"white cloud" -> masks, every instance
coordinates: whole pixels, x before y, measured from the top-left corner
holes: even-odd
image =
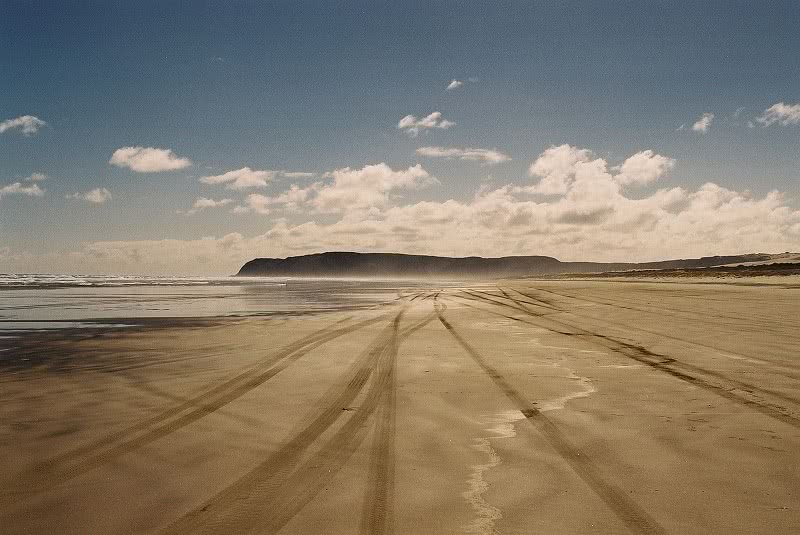
[[[233,199],[228,198],[217,200],[202,197],[195,200],[191,209],[186,214],[193,214],[205,209],[211,208],[222,207],[233,203]]]
[[[86,201],[93,204],[102,204],[112,199],[110,191],[105,188],[96,188],[86,192],[79,192],[65,196],[68,198]]]
[[[446,87],[446,91],[452,91],[460,88],[464,86],[467,81],[468,83],[476,83],[480,80],[476,77],[470,77],[466,79],[466,82],[464,80],[453,79]]]
[[[308,187],[302,188],[296,185],[292,185],[289,190],[277,196],[272,197],[259,194],[251,194],[247,196],[244,205],[237,206],[234,210],[234,213],[241,213],[252,212],[264,215],[271,213],[272,208],[279,208],[292,211],[296,210],[303,206],[312,195],[323,186],[319,183]]]
[[[465,148],[451,148],[430,146],[418,148],[416,152],[422,156],[444,158],[455,158],[470,161],[477,161],[488,164],[496,164],[511,160],[510,156],[497,150],[493,149]]]
[[[639,185],[647,184],[660,178],[676,164],[674,159],[656,154],[651,150],[645,150],[630,157],[617,169],[621,172],[614,178],[622,185],[634,184]]]
[[[316,176],[316,173],[310,172],[282,172],[282,176],[289,178],[310,178]]]
[[[456,123],[443,119],[441,112],[434,112],[423,118],[419,119],[413,115],[408,115],[402,118],[398,123],[397,128],[408,132],[413,137],[417,136],[422,131],[432,129],[447,129],[455,125]]]
[[[548,147],[529,168],[529,176],[540,178],[539,182],[532,186],[514,188],[515,192],[548,195],[566,195],[574,199],[578,196],[599,201],[610,196],[619,195],[625,186],[648,184],[664,176],[675,164],[675,160],[655,153],[651,150],[642,151],[631,156],[621,164],[609,170],[604,159],[596,157],[591,151],[566,145]]]
[[[708,131],[714,118],[715,117],[713,113],[705,112],[692,126],[692,130],[696,132],[704,133]]]
[[[327,213],[361,212],[385,208],[400,191],[418,189],[438,182],[419,165],[395,171],[384,163],[367,165],[360,169],[342,168],[326,174],[324,178],[333,179],[331,183],[322,181],[303,187],[294,184],[286,191],[276,196],[269,196],[258,194],[249,194],[244,204],[233,209],[235,213],[255,212],[261,214],[269,214],[274,209],[283,209],[295,211],[302,207],[307,208],[312,212]]]
[[[334,183],[316,187],[316,195],[311,202],[318,210],[325,212],[340,212],[385,207],[389,202],[390,194],[395,191],[416,189],[437,181],[418,164],[405,170],[394,171],[384,163],[368,165],[360,169],[343,168],[330,173]]]
[[[564,260],[637,261],[749,252],[793,250],[800,239],[800,211],[790,209],[780,193],[774,191],[761,198],[708,183],[693,192],[680,188],[662,189],[643,199],[630,199],[621,193],[620,186],[607,171],[606,162],[587,161],[580,179],[571,184],[567,193],[547,202],[535,202],[521,198],[508,186],[495,189],[484,188],[467,200],[426,201],[397,205],[358,214],[346,214],[334,221],[307,220],[295,223],[277,218],[267,232],[253,237],[231,234],[223,237],[192,240],[170,240],[97,242],[58,260],[60,269],[79,271],[89,266],[108,271],[203,274],[235,272],[246,260],[261,256],[279,257],[329,250],[386,251],[453,256],[548,255]]]
[[[148,147],[123,147],[115,151],[109,161],[110,164],[120,167],[126,167],[136,172],[145,173],[151,173],[169,171],[182,169],[190,166],[192,162],[187,158],[181,158],[174,154],[172,150]]]
[[[11,195],[23,195],[40,197],[44,195],[45,191],[36,184],[26,185],[20,182],[16,182],[5,186],[0,187],[0,197]]]
[[[637,261],[749,252],[794,250],[800,242],[800,210],[794,209],[784,196],[775,190],[761,197],[709,183],[693,190],[679,187],[662,188],[635,198],[626,193],[627,186],[654,182],[673,166],[672,160],[647,150],[633,155],[615,167],[586,149],[565,145],[547,148],[533,163],[530,174],[544,182],[550,179],[550,197],[530,197],[533,188],[510,184],[500,187],[484,185],[469,198],[408,202],[398,193],[418,188],[434,180],[419,166],[395,170],[384,164],[334,170],[325,180],[304,188],[294,185],[274,196],[251,194],[241,210],[270,212],[294,205],[299,210],[274,219],[265,233],[247,238],[238,233],[192,240],[97,241],[73,252],[32,259],[18,252],[3,260],[4,269],[27,271],[44,264],[68,272],[87,271],[206,274],[235,272],[245,261],[260,256],[278,257],[330,250],[386,251],[457,256],[550,255],[564,260]]]
[[[276,204],[275,200],[271,197],[260,194],[249,194],[246,199],[243,205],[236,206],[233,210],[234,213],[244,213],[251,212],[266,215],[272,212],[271,211],[270,207]]]
[[[34,116],[28,115],[6,120],[0,122],[0,134],[4,133],[9,130],[15,129],[19,128],[23,135],[28,136],[36,134],[40,128],[47,125],[46,122]]]
[[[242,189],[266,187],[268,181],[272,180],[276,176],[276,171],[260,170],[254,170],[249,167],[244,167],[240,169],[229,171],[223,174],[214,176],[206,176],[199,179],[201,183],[212,184],[225,184],[227,189],[241,190]]]
[[[766,109],[760,117],[755,119],[765,127],[776,123],[785,126],[792,125],[800,123],[800,104],[787,104],[780,102]]]
[[[24,178],[25,181],[36,182],[47,180],[49,178],[47,174],[35,172],[30,175]]]
[[[578,149],[566,144],[558,146],[552,146],[543,152],[531,165],[528,172],[531,177],[537,176],[541,178],[540,182],[535,186],[531,188],[529,192],[549,195],[566,193],[570,182],[574,179],[577,164],[588,162],[592,154],[590,150]]]

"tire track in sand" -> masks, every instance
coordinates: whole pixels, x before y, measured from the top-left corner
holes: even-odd
[[[384,389],[380,407],[376,415],[375,433],[369,467],[369,473],[360,528],[360,533],[364,535],[387,535],[393,533],[394,520],[393,513],[395,469],[396,400],[397,394],[396,361],[395,358],[388,383],[388,387]],[[403,339],[436,318],[436,313],[434,312],[424,320],[401,335]],[[423,299],[433,298],[435,307],[438,300],[439,292],[426,295]]]
[[[368,471],[368,479],[361,520],[360,533],[369,535],[388,534],[393,533],[393,506],[395,466],[396,398],[397,389],[396,374],[396,356],[398,347],[392,349],[395,355],[390,364],[389,376],[386,380],[386,386],[380,394],[379,406],[375,414],[374,436]],[[396,338],[394,342],[396,347],[398,342]]]
[[[569,465],[572,469],[616,515],[628,528],[631,532],[639,534],[665,534],[666,532],[642,507],[628,497],[624,491],[604,478],[598,466],[583,452],[572,444],[556,425],[530,403],[493,367],[471,346],[445,317],[443,312],[437,308],[439,320],[456,341],[522,413],[527,421],[543,436],[553,448]]]
[[[529,309],[517,300],[510,298],[512,303],[502,302],[500,297],[491,294],[482,295],[472,292],[472,300],[482,301],[492,305],[520,311],[539,319],[531,324],[558,334],[584,337],[588,340],[617,354],[636,361],[673,377],[718,395],[735,403],[794,427],[800,427],[800,420],[792,409],[768,401],[770,396],[796,403],[793,398],[729,378],[721,374],[682,362],[670,357],[658,354],[638,345],[585,329],[577,325],[537,313]],[[571,329],[575,332],[567,332],[545,325],[540,322],[548,322],[563,328]],[[455,295],[463,299],[467,298]]]
[[[757,386],[750,383],[731,378],[721,373],[680,361],[674,358],[653,352],[641,346],[616,338],[590,331],[564,321],[549,318],[545,320],[576,329],[581,335],[593,338],[601,346],[653,368],[712,392],[736,403],[758,411],[795,427],[800,427],[800,421],[792,409],[770,402],[769,397],[779,400],[798,406],[798,399],[774,390]],[[528,308],[522,302],[509,296],[509,298],[524,309]],[[629,326],[635,330],[643,330],[633,326]],[[514,290],[524,296],[527,295]]]
[[[779,371],[783,375],[788,376],[794,379],[800,379],[797,368],[791,368],[775,362],[712,345],[680,337],[676,335],[615,322],[607,319],[602,319],[606,323],[626,328],[632,328],[650,334],[683,343],[707,349],[724,354],[732,355],[745,360],[755,362]],[[536,288],[536,290],[580,301],[603,305],[614,308],[637,310],[632,308],[607,302],[597,301],[575,296],[553,292],[554,291]],[[536,301],[538,299],[528,293],[524,293],[519,290],[512,288],[514,292],[529,299]],[[600,319],[576,313],[578,312],[563,310],[570,314],[591,319],[597,321]],[[529,303],[537,306],[541,306],[536,303]],[[505,292],[501,289],[499,290],[505,294]]]
[[[231,533],[276,533],[301,511],[331,480],[360,445],[367,434],[366,421],[377,409],[391,383],[399,342],[434,319],[434,313],[412,327],[399,331],[402,310],[364,353],[349,366],[340,383],[330,388],[317,404],[324,408],[291,439],[259,465],[199,507],[175,521],[161,533],[173,535]],[[386,479],[386,497],[378,501],[385,504],[384,509],[373,516],[385,518],[377,533],[390,533],[391,527],[386,524],[391,518],[391,496],[388,489],[394,483],[389,475]],[[351,414],[323,445],[300,464],[303,457],[322,435],[347,414]],[[377,455],[383,466],[394,465],[391,448],[379,447]],[[351,404],[362,392],[369,381],[370,385],[361,397],[358,408],[348,410]]]
[[[5,483],[3,493],[0,497],[0,511],[26,498],[88,472],[121,456],[168,435],[212,413],[264,383],[304,355],[327,342],[378,322],[387,317],[384,315],[337,329],[330,326],[290,344],[261,363],[216,386],[205,392],[152,417],[126,429],[38,464]]]

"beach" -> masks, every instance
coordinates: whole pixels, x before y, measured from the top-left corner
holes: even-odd
[[[256,314],[257,306],[210,307],[203,313],[125,315],[125,305],[109,319],[7,334],[0,357],[0,516],[3,533],[117,534],[304,533],[788,533],[800,527],[800,285],[796,276],[764,280],[538,280],[384,283],[356,293],[357,283],[346,286],[347,300],[330,293],[324,302],[304,300],[289,291],[277,305]],[[17,317],[19,325],[53,319]],[[84,314],[63,321],[84,322],[92,313]]]

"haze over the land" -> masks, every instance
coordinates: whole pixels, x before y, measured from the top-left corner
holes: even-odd
[[[372,3],[182,4],[104,2],[80,7],[3,1],[0,25],[4,97],[0,103],[0,272],[67,272],[229,274],[254,257],[281,257],[336,250],[463,256],[549,255],[564,261],[634,262],[705,256],[798,250],[800,243],[800,91],[797,85],[800,7],[796,2],[685,4],[510,4],[491,8],[454,2],[378,7]]]

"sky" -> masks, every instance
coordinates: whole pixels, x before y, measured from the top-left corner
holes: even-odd
[[[333,250],[397,252],[457,256],[551,255],[563,260],[644,261],[718,254],[800,251],[800,2],[302,2],[45,2],[0,0],[0,272],[225,275],[253,257],[280,257]]]

